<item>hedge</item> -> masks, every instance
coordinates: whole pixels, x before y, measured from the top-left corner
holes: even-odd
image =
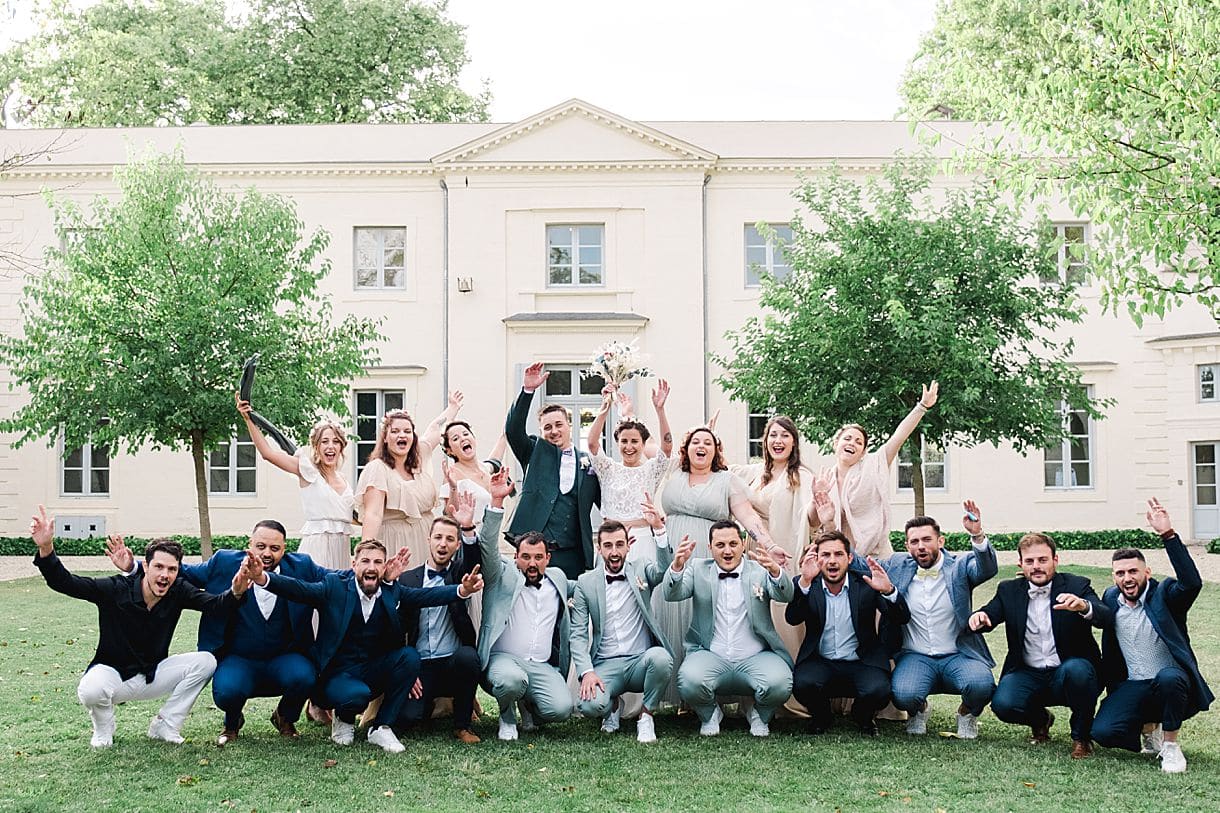
[[[1220,537],[1213,539],[1208,545],[1206,550],[1210,553],[1215,553],[1220,554]]]
[[[105,555],[105,538],[95,538],[73,539],[60,538],[55,541],[56,552],[62,555]],[[0,537],[0,555],[16,555],[33,557],[36,547],[30,537]],[[249,536],[214,536],[212,540],[213,549],[245,550],[249,543]],[[173,534],[170,538],[182,544],[186,555],[200,555],[199,537]],[[126,545],[138,554],[142,553],[150,538],[126,537]],[[301,540],[294,538],[286,539],[287,551],[296,551]]]
[[[1134,529],[1114,529],[1097,531],[1047,531],[1059,550],[1114,550],[1127,547],[1144,549],[1163,548],[1163,542],[1158,535],[1146,530]],[[988,533],[988,537],[997,551],[1015,551],[1019,540],[1025,533]],[[946,534],[946,546],[949,550],[958,551],[968,550],[970,546],[969,535],[963,532],[951,532]],[[905,534],[901,531],[890,531],[891,545],[895,551],[906,551]]]

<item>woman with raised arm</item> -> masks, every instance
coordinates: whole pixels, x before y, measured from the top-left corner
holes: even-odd
[[[853,552],[862,557],[888,558],[893,552],[889,539],[889,471],[902,446],[927,412],[937,402],[938,382],[932,381],[930,385],[923,386],[920,400],[900,423],[881,449],[867,454],[868,433],[858,424],[845,424],[835,435],[833,442],[836,464],[820,474],[814,487],[816,492],[825,492],[831,503],[820,513],[816,503],[811,503],[808,512],[809,524],[816,528],[841,531],[851,540]]]
[[[476,439],[470,424],[463,420],[453,420],[445,425],[441,439],[442,450],[446,456],[441,462],[445,481],[440,488],[440,495],[445,504],[445,514],[454,515],[454,501],[458,495],[469,494],[475,499],[474,522],[476,529],[481,527],[483,515],[491,500],[491,477],[503,467],[503,456],[507,446],[506,437],[501,433],[489,459],[479,460]]]
[[[321,421],[310,431],[309,444],[292,455],[271,444],[250,418],[252,405],[235,394],[237,409],[245,421],[248,432],[258,453],[272,465],[298,478],[304,518],[299,551],[308,555],[320,566],[341,571],[350,568],[352,555],[352,515],[354,496],[351,487],[340,471],[347,440],[341,428],[333,422]]]

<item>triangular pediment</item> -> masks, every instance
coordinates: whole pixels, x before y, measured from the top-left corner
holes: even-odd
[[[574,98],[522,121],[508,125],[436,156],[432,159],[435,164],[497,164],[501,165],[658,163],[714,161],[717,156],[697,146],[645,125],[626,119]]]

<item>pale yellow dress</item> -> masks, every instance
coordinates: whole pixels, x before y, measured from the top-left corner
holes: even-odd
[[[428,556],[428,536],[438,502],[438,493],[434,480],[426,471],[418,471],[412,480],[404,479],[382,461],[374,459],[369,461],[361,474],[355,492],[355,500],[363,520],[364,493],[372,487],[386,495],[386,502],[379,539],[386,547],[388,556],[392,557],[404,547],[410,550],[410,568],[425,563]]]

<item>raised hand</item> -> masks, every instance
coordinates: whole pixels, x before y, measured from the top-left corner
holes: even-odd
[[[1172,523],[1166,509],[1162,505],[1156,497],[1148,500],[1149,509],[1146,513],[1146,518],[1153,529],[1159,534],[1164,534],[1173,530]]]
[[[474,517],[476,506],[476,501],[474,495],[468,492],[450,492],[457,495],[451,499],[453,507],[453,517],[462,528],[470,528],[474,526]]]
[[[124,536],[117,534],[107,536],[105,553],[117,569],[123,573],[130,573],[135,563],[134,554],[125,544]]]
[[[261,559],[248,551],[247,556],[242,565],[246,570],[252,583],[263,586],[265,581],[265,569]]]
[[[706,427],[713,432],[715,432],[715,428],[721,411],[718,407],[713,413],[706,423]]]
[[[866,560],[870,572],[869,575],[862,576],[862,580],[875,591],[884,595],[889,595],[895,589],[884,567],[873,557],[869,556]]]
[[[620,417],[625,420],[634,419],[634,404],[629,394],[622,390],[617,390],[615,397],[619,406]]]
[[[30,529],[31,536],[37,547],[41,557],[45,557],[54,552],[54,517],[47,514],[44,506],[40,504],[38,508],[38,513],[32,517]]]
[[[813,582],[820,574],[820,564],[818,559],[817,548],[811,545],[805,551],[800,561],[800,582],[803,589],[807,591],[811,588]]]
[[[601,390],[602,399],[602,403],[599,410],[599,415],[605,415],[610,412],[614,399],[614,386],[608,384]]]
[[[234,595],[239,596],[243,595],[249,588],[251,584],[251,575],[248,566],[248,560],[242,562],[234,576],[231,583],[231,590]]]
[[[1087,612],[1090,606],[1088,601],[1073,594],[1065,592],[1057,595],[1055,599],[1057,603],[1051,609],[1058,610],[1064,610],[1072,612],[1081,613]]]
[[[409,692],[409,698],[417,700],[423,698],[423,688],[421,678],[416,678],[416,679]]]
[[[235,391],[235,401],[237,410],[244,418],[248,418],[249,415],[253,410],[251,403],[240,398],[240,393]]]
[[[924,385],[919,403],[926,409],[930,409],[937,403],[939,386],[937,381],[933,380],[929,385]]]
[[[653,391],[651,396],[654,407],[658,412],[664,409],[668,397],[670,392],[670,388],[666,379],[659,379],[656,387]]]
[[[654,532],[664,530],[665,519],[661,514],[654,504],[651,496],[648,492],[644,492],[644,499],[641,503],[641,507],[642,515]]]
[[[972,537],[978,537],[983,535],[983,527],[981,521],[981,513],[976,503],[972,500],[966,500],[963,504],[964,513],[963,520],[963,526]]]
[[[696,545],[695,541],[691,539],[689,535],[684,535],[675,552],[671,567],[676,572],[681,572],[687,562],[691,557],[695,549]]]
[[[481,591],[484,586],[484,581],[480,571],[482,565],[475,565],[469,573],[462,577],[458,592],[461,598],[468,598],[474,594]]]
[[[464,396],[461,390],[452,390],[448,396],[448,406],[454,415],[461,409],[464,403]]]
[[[835,507],[828,493],[824,491],[814,492],[813,503],[817,518],[820,526],[829,526],[833,527],[835,518]]]
[[[778,578],[782,573],[782,569],[778,562],[774,559],[765,547],[757,547],[759,548],[747,552],[747,556],[768,571],[772,578]]]
[[[984,611],[977,611],[969,617],[968,624],[970,630],[976,632],[988,629],[993,626],[989,616]]]
[[[590,701],[594,699],[598,691],[605,691],[605,684],[595,672],[589,671],[581,678],[580,691],[580,697],[582,701]]]
[[[448,486],[451,500],[457,493],[457,470],[449,458],[446,457],[441,460],[442,470],[442,474]]]
[[[402,547],[396,555],[390,558],[387,562],[383,573],[382,580],[386,582],[391,582],[396,581],[399,576],[409,568],[411,554],[409,548]]]
[[[527,367],[524,372],[523,383],[523,389],[532,392],[540,388],[545,382],[551,373],[544,371],[544,365],[540,362],[535,362]]]
[[[492,505],[499,507],[505,498],[511,494],[513,487],[508,471],[507,467],[503,467],[493,475],[490,480],[490,493],[492,497]]]

